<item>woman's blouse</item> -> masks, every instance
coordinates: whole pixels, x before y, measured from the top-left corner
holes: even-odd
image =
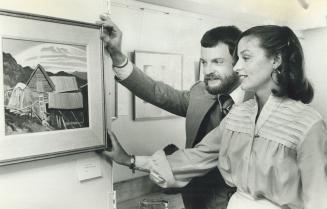
[[[195,148],[180,150],[166,157],[163,151],[159,151],[150,157],[137,156],[136,161],[136,166],[143,169],[150,170],[150,178],[162,187],[183,187],[194,177],[203,175],[217,165],[227,184],[233,186],[255,198],[265,198],[280,206],[293,209],[298,208],[323,209],[327,208],[327,128],[319,113],[308,105],[286,98],[275,97],[271,95],[262,110],[256,122],[258,105],[255,99],[250,100],[234,107],[218,127],[209,133]]]

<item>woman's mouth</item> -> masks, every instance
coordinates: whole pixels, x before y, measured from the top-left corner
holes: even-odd
[[[244,78],[248,77],[248,75],[242,74],[238,74],[238,75],[240,78]]]

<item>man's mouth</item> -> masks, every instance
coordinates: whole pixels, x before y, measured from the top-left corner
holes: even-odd
[[[216,77],[214,78],[208,78],[207,81],[215,81],[222,80],[220,78]]]
[[[209,81],[216,81],[221,80],[221,77],[212,73],[207,75],[206,75],[204,79],[208,82]]]

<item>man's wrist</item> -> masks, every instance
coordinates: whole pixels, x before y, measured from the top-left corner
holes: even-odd
[[[119,53],[115,53],[111,55],[112,62],[113,66],[122,66],[125,62],[127,58],[127,56],[126,56],[120,52]]]
[[[114,65],[113,63],[113,68],[125,68],[128,64],[128,59],[126,56],[126,58],[123,63],[122,63],[119,65]]]
[[[133,70],[133,66],[131,62],[129,61],[127,57],[126,58],[125,62],[123,62],[121,66],[117,66],[113,65],[112,68],[114,72],[115,76],[117,76],[117,78],[121,81],[125,80],[126,79],[132,74]]]

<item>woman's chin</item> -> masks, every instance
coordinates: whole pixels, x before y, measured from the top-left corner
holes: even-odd
[[[248,85],[245,83],[241,83],[241,85],[240,85],[242,90],[247,91],[253,91],[253,88],[252,88]]]

